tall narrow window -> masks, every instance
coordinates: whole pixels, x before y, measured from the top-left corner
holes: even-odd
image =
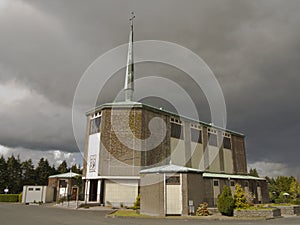
[[[212,133],[208,133],[208,139],[209,145],[213,146],[217,146],[217,135]]]
[[[202,134],[201,130],[193,128],[191,128],[191,141],[194,142],[198,143],[202,143]]]
[[[101,117],[96,117],[98,118],[91,119],[90,122],[90,132],[89,132],[90,134],[99,133],[100,131]]]
[[[171,123],[171,137],[179,139],[184,139],[183,134],[183,132],[182,125],[174,123]]]
[[[223,137],[223,147],[227,149],[231,149],[231,139],[227,137]]]

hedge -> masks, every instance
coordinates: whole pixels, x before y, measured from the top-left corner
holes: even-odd
[[[19,194],[0,194],[0,202],[19,202]]]

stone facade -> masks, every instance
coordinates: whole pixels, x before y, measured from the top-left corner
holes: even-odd
[[[280,209],[274,208],[275,209],[270,209],[252,210],[234,210],[234,216],[237,217],[260,217],[271,218],[280,217],[281,215]]]
[[[281,210],[281,215],[284,216],[288,216],[295,215],[300,216],[300,206],[299,206],[293,205],[295,206],[277,206],[275,207]]]

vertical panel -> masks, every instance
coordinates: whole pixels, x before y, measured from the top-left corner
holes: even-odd
[[[93,178],[98,176],[99,155],[100,143],[100,133],[94,133],[96,134],[89,135],[88,148],[87,168],[87,178]]]
[[[182,200],[181,185],[168,185],[167,183],[166,188],[167,189],[166,192],[167,210],[167,214],[174,215],[179,214],[177,215],[181,215],[182,211]]]

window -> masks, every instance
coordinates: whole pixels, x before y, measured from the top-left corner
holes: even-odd
[[[101,117],[96,117],[98,118],[91,119],[90,122],[90,130],[89,134],[99,133],[100,131]]]
[[[28,188],[28,191],[33,191],[35,189],[31,188]]]
[[[219,184],[218,180],[214,180],[213,182],[213,186],[219,186]]]
[[[233,186],[231,187],[235,186],[235,182],[234,181],[230,181],[230,186]]]
[[[195,129],[196,128],[191,128],[191,141],[194,142],[198,143],[202,143],[202,134],[201,130]]]
[[[231,139],[227,137],[223,137],[223,147],[227,149],[231,149]]]
[[[166,178],[166,184],[169,185],[179,185],[180,183],[180,176],[170,176]]]
[[[42,189],[38,188],[35,188],[35,191],[40,191]]]
[[[174,123],[171,123],[171,137],[179,139],[184,139],[183,136],[183,132],[182,125]]]
[[[208,133],[208,139],[209,145],[216,146],[217,146],[217,135],[216,134]]]

